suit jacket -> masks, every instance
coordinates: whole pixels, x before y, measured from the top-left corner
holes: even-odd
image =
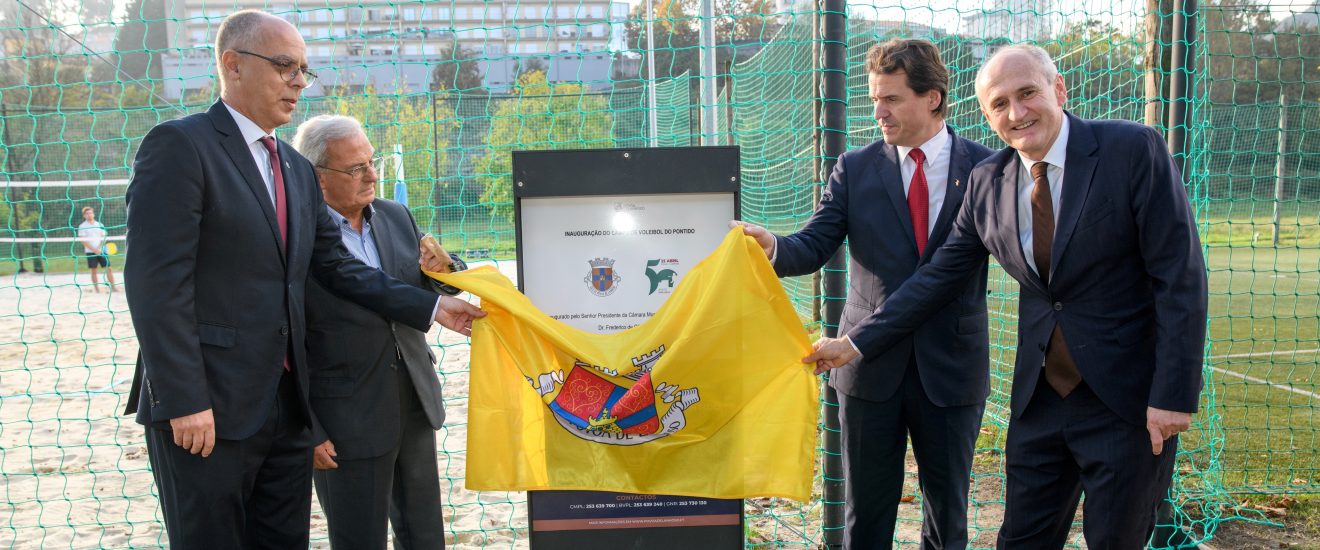
[[[401,412],[397,376],[409,376],[431,427],[438,430],[443,424],[444,416],[440,381],[434,367],[436,359],[426,341],[426,333],[391,320],[376,312],[333,294],[314,280],[307,288],[307,350],[311,405],[317,421],[315,441],[332,440],[340,459],[357,459],[379,456],[400,445]],[[434,288],[420,271],[418,242],[422,235],[408,209],[396,202],[376,199],[370,221],[383,272],[418,288]],[[401,354],[403,365],[398,369],[392,367]]]
[[[1033,182],[1019,176],[1022,164],[1016,151],[1007,147],[973,169],[969,192],[948,242],[884,306],[849,332],[864,354],[890,347],[935,307],[955,296],[966,273],[976,270],[989,252],[1020,285],[1018,346],[1012,397],[1013,415],[1022,414],[1042,372],[1044,354],[1053,328],[1057,322],[1083,378],[1105,405],[1126,421],[1145,427],[1147,407],[1195,413],[1198,405],[1208,302],[1206,268],[1187,194],[1163,139],[1151,128],[1130,122],[1085,120],[1069,115],[1070,127],[1048,289],[1029,265],[1031,254],[1022,250],[1018,228],[1017,189]]]
[[[325,209],[312,165],[286,143],[278,143],[287,200],[288,248],[283,247],[272,200],[239,128],[225,106],[219,101],[206,112],[158,124],[142,140],[126,195],[128,207],[125,279],[128,303],[140,347],[135,378],[126,413],[137,412],[138,423],[167,429],[169,419],[213,408],[217,438],[243,439],[257,432],[271,411],[286,354],[297,377],[307,417],[307,370],[305,366],[304,291],[309,276],[355,301],[422,331],[429,326],[437,295],[393,279],[353,258],[340,240],[340,232]]]
[[[850,258],[848,295],[840,323],[840,333],[845,333],[873,312],[884,307],[891,295],[945,242],[961,204],[972,167],[992,153],[991,149],[957,136],[950,127],[951,155],[947,189],[939,217],[935,220],[924,254],[919,258],[901,174],[897,147],[879,141],[844,154],[836,165],[815,214],[798,233],[777,238],[775,270],[782,277],[816,272],[847,238]],[[962,277],[955,300],[930,316],[929,320],[885,350],[872,350],[860,360],[830,373],[830,384],[842,393],[874,401],[889,399],[901,385],[902,376],[914,351],[918,372],[928,397],[938,406],[958,406],[982,403],[988,394],[988,348],[986,294],[986,263],[983,258],[979,267]]]

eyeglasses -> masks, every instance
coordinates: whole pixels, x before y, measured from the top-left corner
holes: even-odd
[[[291,83],[297,78],[299,74],[303,75],[307,87],[310,87],[317,79],[317,75],[313,72],[306,68],[298,65],[292,61],[287,59],[276,59],[252,52],[244,50],[234,50],[236,53],[253,56],[267,61],[277,69],[286,83]]]
[[[373,174],[379,175],[383,170],[383,156],[375,156],[367,163],[355,165],[345,170],[336,169],[321,165],[317,165],[318,168],[344,174],[357,179],[361,179],[365,175],[365,171],[370,169]]]

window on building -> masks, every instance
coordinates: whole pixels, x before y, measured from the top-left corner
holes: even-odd
[[[604,16],[604,7],[600,5],[594,5],[590,7],[590,16],[594,19],[602,19]]]
[[[556,12],[557,18],[562,19],[569,19],[571,16],[570,7],[566,6],[558,6]]]

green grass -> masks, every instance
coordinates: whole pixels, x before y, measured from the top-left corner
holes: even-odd
[[[1211,247],[1208,256],[1210,291],[1209,366],[1319,395],[1317,352],[1288,353],[1292,350],[1315,350],[1320,344],[1320,248],[1274,247]],[[1320,399],[1288,391],[1216,371],[1212,375],[1215,405],[1209,412],[1217,415],[1224,442],[1221,459],[1224,483],[1229,491],[1262,490],[1273,492],[1315,492],[1320,489],[1320,415]]]

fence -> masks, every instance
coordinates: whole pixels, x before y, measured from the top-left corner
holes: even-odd
[[[286,140],[304,117],[333,112],[360,117],[378,151],[400,145],[409,203],[420,224],[469,257],[502,264],[513,258],[508,152],[523,149],[738,144],[743,158],[743,218],[784,234],[809,218],[821,183],[824,133],[844,131],[849,148],[877,140],[862,63],[867,47],[889,36],[918,36],[937,42],[953,75],[949,122],[963,135],[1000,147],[980,115],[972,86],[979,61],[1001,44],[1027,39],[1052,51],[1069,86],[1069,109],[1081,116],[1149,121],[1165,127],[1170,70],[1146,70],[1147,45],[1170,46],[1170,2],[1039,0],[936,1],[920,8],[879,1],[847,4],[846,129],[824,126],[820,20],[831,11],[800,3],[741,0],[718,3],[712,47],[701,46],[696,2],[619,3],[602,0],[553,1],[137,0],[121,15],[97,1],[21,0],[0,8],[0,132],[6,185],[0,216],[0,442],[7,513],[0,513],[0,544],[21,547],[156,547],[166,543],[139,427],[121,415],[137,347],[122,294],[93,294],[74,238],[82,206],[93,206],[112,236],[124,234],[124,194],[137,142],[155,123],[204,109],[214,99],[208,43],[222,18],[240,7],[262,7],[299,25],[321,82],[300,101],[296,119],[277,133]],[[1320,48],[1315,9],[1222,0],[1201,4],[1195,30],[1186,173],[1210,268],[1211,314],[1203,410],[1182,442],[1167,524],[1202,540],[1243,512],[1232,507],[1234,493],[1320,493],[1318,429],[1320,329]],[[451,419],[439,434],[447,528],[456,547],[526,545],[525,496],[463,490],[466,385],[465,342],[434,335]],[[970,521],[973,548],[992,547],[1002,513],[1003,447],[1016,332],[1016,283],[996,268],[991,273],[992,392],[975,460]],[[808,504],[756,498],[747,501],[749,547],[817,547],[836,531],[819,492]],[[784,280],[805,323],[821,329],[821,305],[839,297],[825,293],[817,277]],[[900,512],[899,544],[917,545],[921,508],[905,503]],[[703,77],[698,54],[714,48],[715,76]],[[704,78],[717,79],[716,97],[704,100],[700,88]],[[703,111],[715,113],[714,134],[701,134]],[[324,521],[314,517],[313,544],[324,545]],[[913,471],[905,492],[917,498]]]

